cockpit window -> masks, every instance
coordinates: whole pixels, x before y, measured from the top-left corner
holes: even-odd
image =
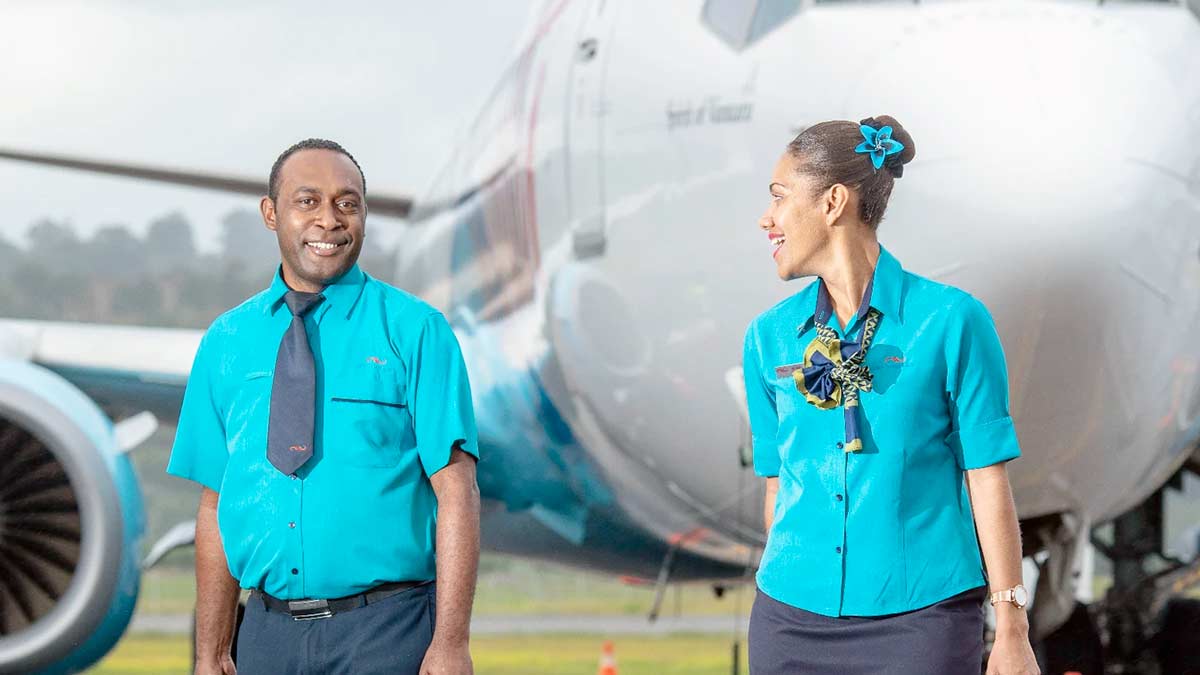
[[[754,42],[784,23],[796,13],[800,6],[802,0],[761,0],[757,5],[757,9],[751,29],[748,43]]]
[[[786,21],[798,11],[802,0],[707,0],[702,11],[702,18],[705,24],[724,41],[737,50],[741,50],[751,45]]]

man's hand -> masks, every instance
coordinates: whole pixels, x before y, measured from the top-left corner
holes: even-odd
[[[469,645],[465,642],[454,644],[449,644],[435,640],[430,646],[426,653],[419,671],[420,675],[474,675],[473,666],[469,650]]]
[[[231,657],[227,655],[216,662],[211,661],[207,662],[197,662],[194,671],[194,675],[236,675],[236,668]]]
[[[449,464],[430,478],[438,503],[436,534],[436,587],[435,630],[421,669],[420,674],[453,675],[470,675],[473,671],[469,650],[470,617],[476,583],[480,542],[480,499],[476,478],[474,457],[459,449],[453,449]]]
[[[195,673],[209,675],[235,675],[236,669],[229,653],[235,629],[239,590],[237,581],[230,575],[218,530],[217,517],[218,493],[204,487],[197,513],[195,544],[195,564],[197,583],[195,652],[197,661]]]

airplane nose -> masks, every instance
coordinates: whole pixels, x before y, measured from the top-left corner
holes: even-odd
[[[930,6],[902,34],[904,49],[889,50],[857,80],[847,100],[847,109],[895,116],[913,136],[918,154],[896,186],[880,235],[885,242],[900,235],[908,244],[904,260],[921,272],[949,274],[969,263],[1009,277],[1008,261],[1042,258],[1048,275],[1055,276],[1053,266],[1083,261],[1121,241],[1119,258],[1135,269],[1153,267],[1145,252],[1174,240],[1161,230],[1193,191],[1200,195],[1200,165],[1193,137],[1200,129],[1200,119],[1188,113],[1185,81],[1141,41],[1133,38],[1129,22],[1115,20],[1121,13],[1101,12],[1091,5],[962,3]],[[1166,278],[1143,286],[1171,285]],[[981,287],[995,280],[977,279]],[[979,260],[966,260],[974,250]]]
[[[629,458],[631,478],[703,515],[702,523],[753,543],[762,515],[742,493],[736,451],[745,448],[744,396],[736,391],[744,329],[754,316],[807,286],[807,280],[780,282],[760,218],[772,167],[795,127],[826,120],[893,114],[914,135],[918,155],[897,184],[879,237],[910,271],[968,290],[991,309],[1009,357],[1014,415],[1021,415],[1020,433],[1044,422],[1048,430],[1026,446],[1027,455],[1072,457],[1112,427],[1086,424],[1081,409],[1138,396],[1122,383],[1141,354],[1123,318],[1112,320],[1114,306],[1145,326],[1161,326],[1165,302],[1153,289],[1171,289],[1193,266],[1181,263],[1167,270],[1152,263],[1191,246],[1176,204],[1187,195],[1176,175],[1191,176],[1185,90],[1194,91],[1184,59],[1172,72],[1168,47],[1132,37],[1112,17],[1150,10],[1083,3],[977,2],[846,6],[819,3],[758,44],[747,78],[755,89],[752,123],[666,130],[655,127],[663,112],[658,99],[624,95],[616,59],[606,155],[607,253],[560,277],[552,301],[562,369],[595,430],[577,430]],[[706,71],[699,91],[722,91]],[[1085,432],[1053,434],[1059,413],[1066,428]],[[873,19],[869,27],[848,24],[866,14]],[[709,159],[681,167],[680,157]],[[1088,474],[1086,460],[1068,468]]]
[[[888,50],[857,79],[846,103],[849,110],[892,114],[915,136],[918,164],[911,167],[917,176],[933,165],[959,161],[973,171],[953,185],[995,194],[1014,204],[1072,190],[1081,183],[1094,187],[1091,197],[1103,197],[1118,181],[1117,165],[1129,161],[1165,160],[1159,150],[1168,149],[1167,164],[1184,174],[1189,169],[1170,160],[1184,160],[1191,146],[1186,101],[1162,60],[1128,34],[1128,23],[1112,21],[1089,6],[1030,5],[1025,3],[985,4],[978,9],[967,3],[925,11],[926,20],[913,24],[903,38],[903,49]],[[1078,205],[1054,200],[1053,209],[1072,208]],[[1176,137],[1177,151],[1169,153],[1169,138]]]
[[[1152,455],[1131,450],[1163,433],[1161,418],[1145,415],[1137,393],[1148,381],[1175,387],[1172,363],[1188,330],[1166,330],[1166,321],[1192,321],[1200,278],[1197,198],[1200,194],[1199,120],[1192,110],[1196,89],[1122,23],[1090,6],[964,5],[935,12],[904,36],[905,48],[889,52],[878,77],[861,79],[847,103],[848,109],[894,115],[914,137],[918,155],[898,182],[879,236],[911,271],[963,289],[980,298],[993,314],[1009,363],[1012,414],[1017,418],[1029,467],[1060,466],[1062,476],[1086,475],[1097,447],[1122,448],[1112,461],[1131,463],[1114,469],[1139,476],[1149,469],[1139,462]],[[1063,508],[1049,490],[1033,490],[1046,476],[1025,475],[1018,466],[1012,480],[1027,510]],[[1115,428],[1094,423],[1097,410],[1122,423]],[[1146,327],[1153,327],[1154,348],[1147,350]]]

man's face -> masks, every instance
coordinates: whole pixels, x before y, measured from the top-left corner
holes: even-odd
[[[366,206],[361,175],[352,161],[342,153],[321,149],[300,150],[287,159],[280,169],[277,197],[273,202],[268,196],[262,200],[261,208],[266,227],[276,232],[281,253],[284,281],[294,290],[318,292],[351,268],[359,257],[365,232]]]

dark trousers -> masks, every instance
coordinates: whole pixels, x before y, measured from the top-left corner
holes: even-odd
[[[236,664],[239,675],[330,675],[417,674],[433,635],[435,616],[435,584],[429,583],[324,619],[296,621],[287,613],[269,610],[257,594],[250,597],[239,633]]]

